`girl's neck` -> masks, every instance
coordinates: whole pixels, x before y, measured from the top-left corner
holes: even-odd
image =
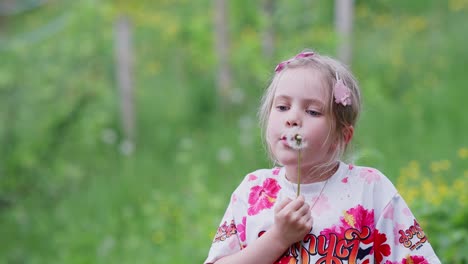
[[[339,161],[329,166],[323,167],[301,167],[300,172],[301,183],[304,184],[314,183],[328,180],[328,179],[335,174],[339,167]],[[289,182],[297,183],[298,175],[297,166],[285,166],[286,177]]]

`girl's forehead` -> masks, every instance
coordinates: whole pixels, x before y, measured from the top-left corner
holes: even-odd
[[[323,75],[320,71],[314,69],[302,67],[300,68],[289,68],[285,70],[279,78],[276,89],[275,93],[275,97],[283,95],[299,96],[306,97],[319,97],[326,101],[327,97],[327,85],[325,79]]]

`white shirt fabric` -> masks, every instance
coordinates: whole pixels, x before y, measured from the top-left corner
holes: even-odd
[[[423,231],[405,202],[389,179],[376,169],[351,165],[340,162],[338,170],[328,181],[309,184],[301,184],[301,193],[309,204],[314,221],[312,230],[301,242],[300,246],[293,245],[274,263],[299,263],[299,253],[302,257],[302,263],[323,263],[327,264],[350,263],[377,263],[392,264],[421,263],[440,264],[440,260],[436,256]],[[230,202],[219,226],[205,263],[212,263],[225,256],[234,254],[246,247],[270,228],[274,222],[274,205],[286,197],[295,198],[297,185],[286,180],[284,167],[276,167],[271,169],[262,169],[248,174],[233,193]]]

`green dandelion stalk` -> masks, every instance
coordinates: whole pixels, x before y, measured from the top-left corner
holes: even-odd
[[[297,198],[300,194],[300,189],[301,179],[300,170],[301,152],[301,148],[298,148],[298,158],[297,163],[298,161],[297,170],[297,179],[298,183],[297,190]],[[301,146],[302,142],[302,136],[298,134],[294,136],[294,138],[298,147]]]

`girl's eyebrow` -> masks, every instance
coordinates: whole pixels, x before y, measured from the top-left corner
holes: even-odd
[[[301,100],[305,102],[307,104],[311,104],[316,105],[322,107],[326,105],[320,100],[316,98],[301,98]],[[287,95],[277,95],[279,96],[275,96],[274,101],[281,100],[285,100],[289,101],[293,98]]]

